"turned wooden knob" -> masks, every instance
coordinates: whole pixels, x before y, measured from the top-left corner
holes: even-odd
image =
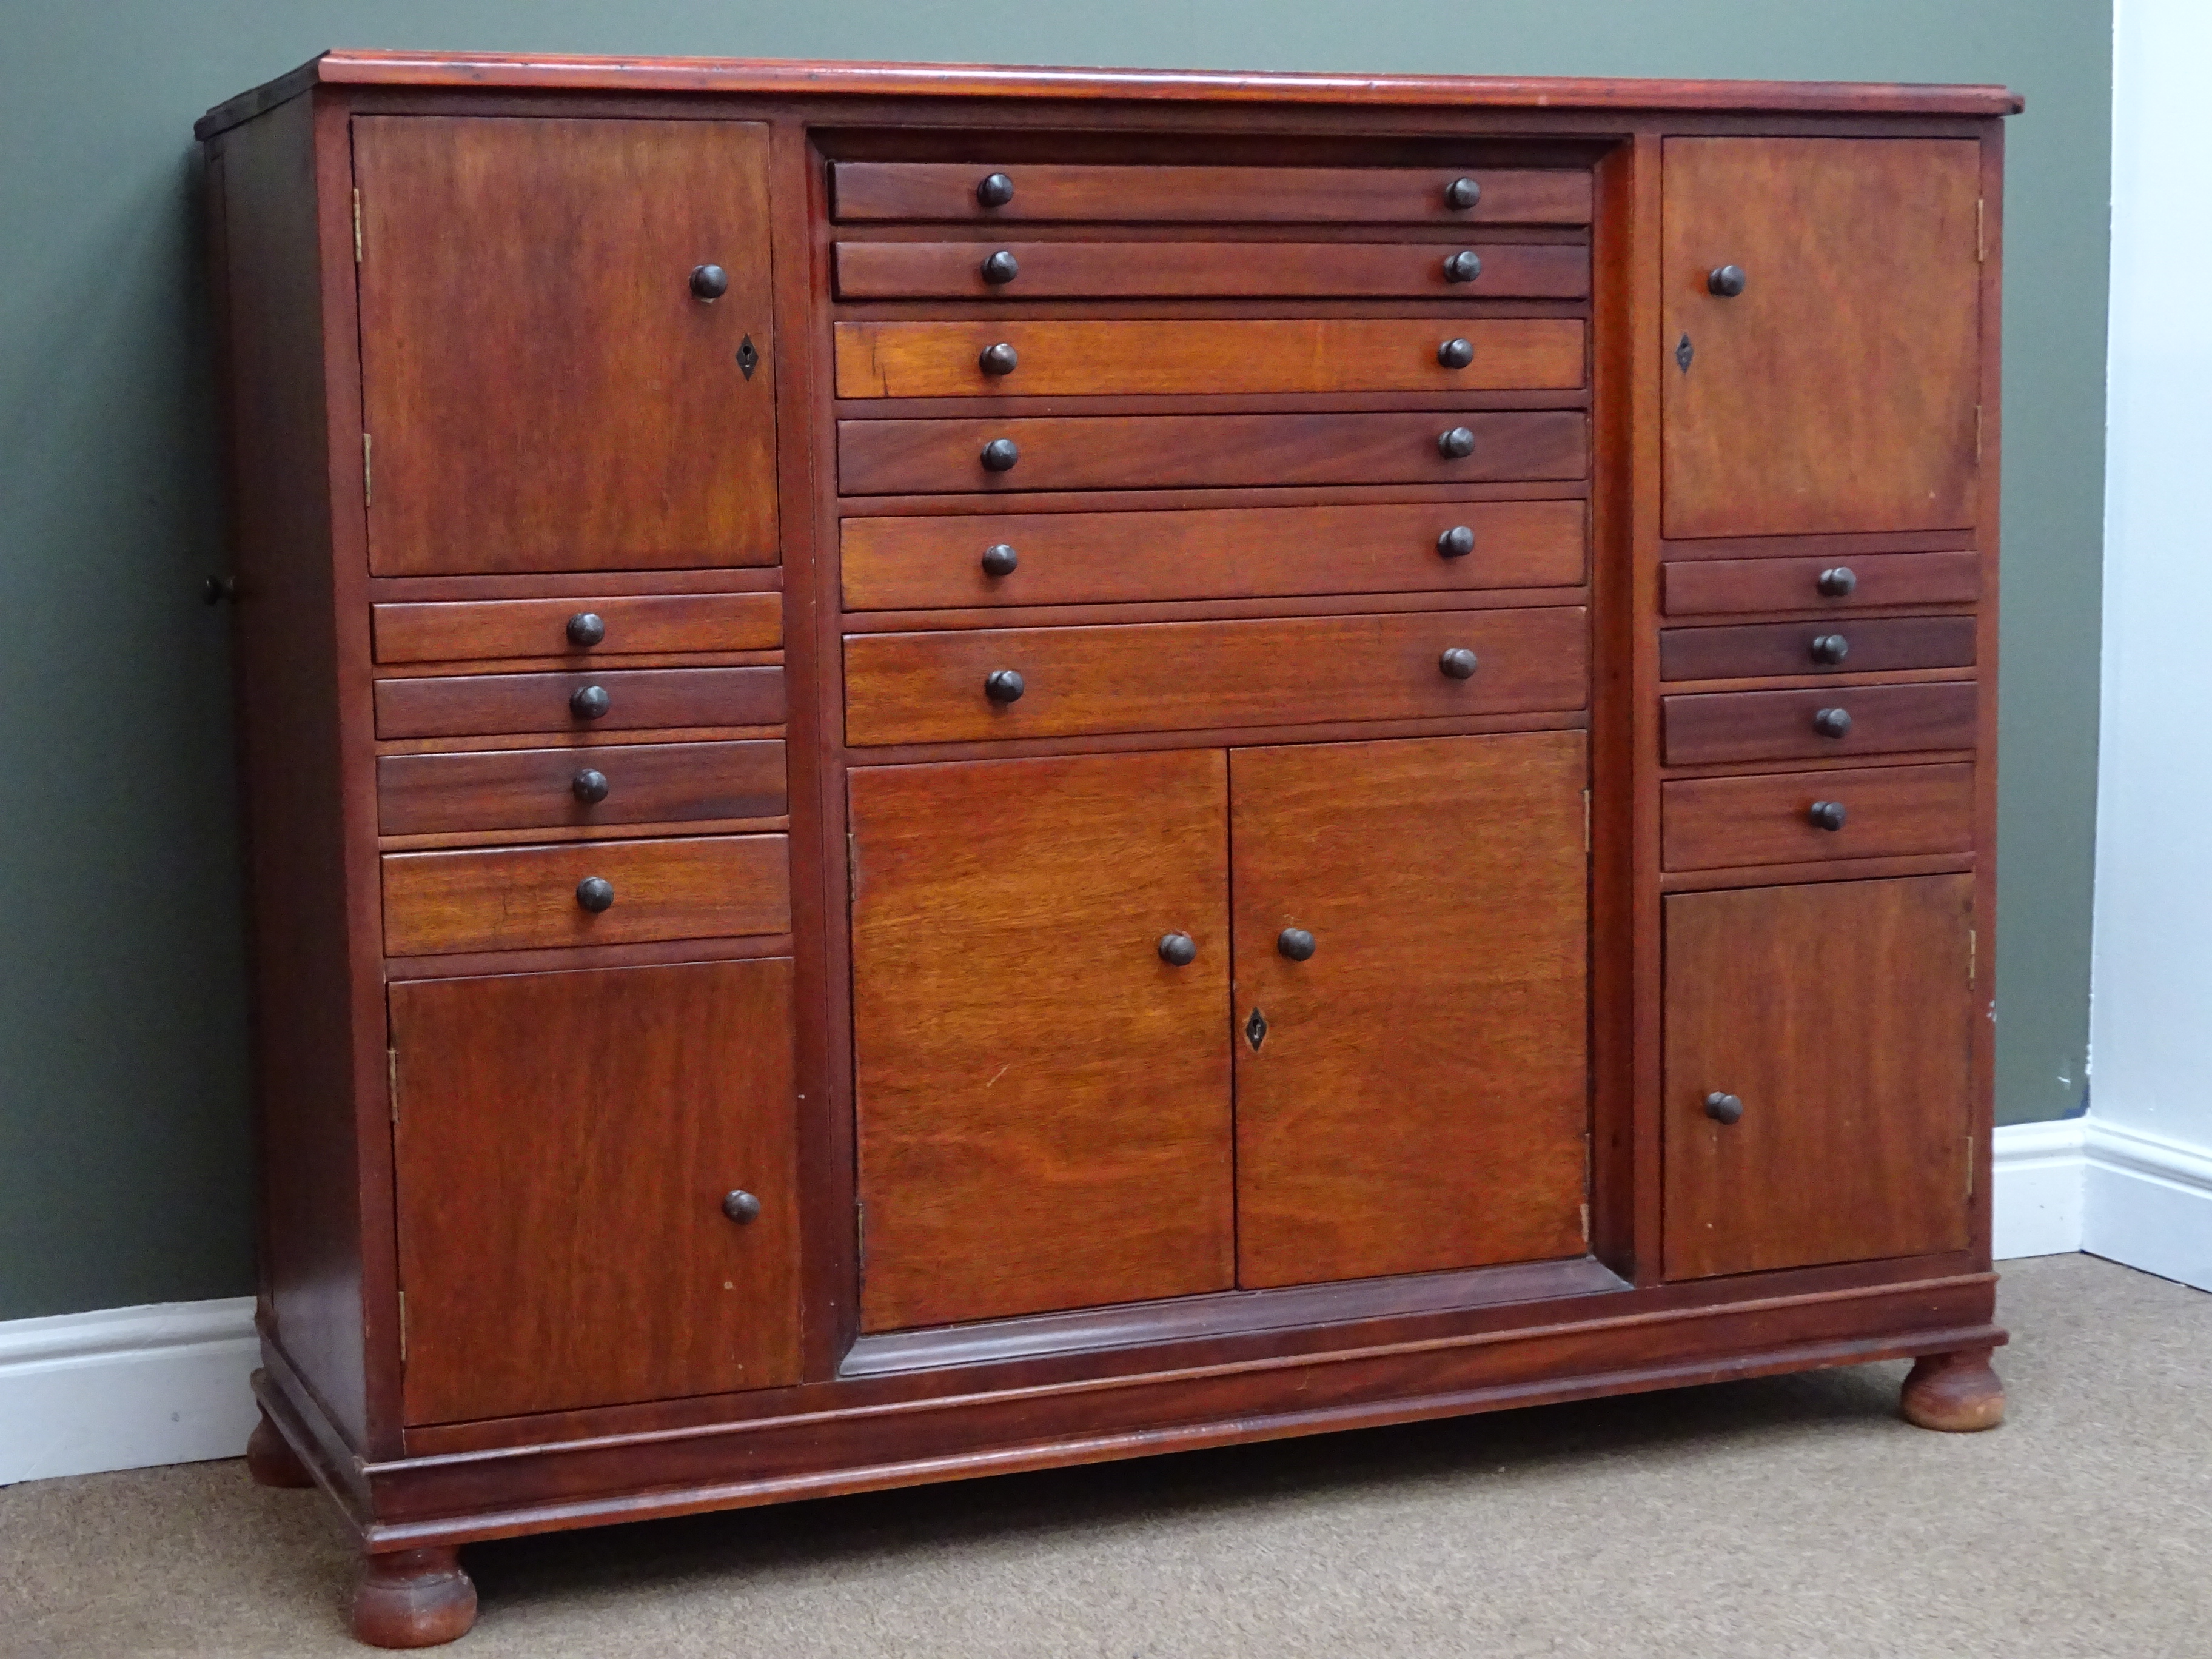
[[[1474,362],[1474,351],[1471,341],[1462,337],[1455,337],[1442,343],[1437,349],[1437,360],[1441,367],[1454,370],[1468,368]]]
[[[759,1199],[750,1192],[738,1189],[728,1192],[721,1200],[721,1210],[727,1218],[739,1224],[749,1224],[759,1216],[762,1206]]]
[[[1158,957],[1170,966],[1182,967],[1189,965],[1195,958],[1197,949],[1194,939],[1188,934],[1179,932],[1170,932],[1159,938],[1157,947]]]
[[[1437,550],[1440,556],[1448,559],[1468,556],[1475,549],[1475,537],[1471,526],[1462,525],[1453,526],[1442,532],[1437,538]]]
[[[565,624],[565,636],[571,644],[579,647],[587,648],[603,643],[606,635],[606,627],[603,618],[595,613],[586,611],[572,615]]]
[[[1014,185],[1010,176],[1002,172],[993,172],[983,178],[977,185],[976,197],[979,204],[987,208],[1001,207],[1011,202],[1014,195]]]
[[[985,375],[1001,377],[1012,374],[1019,363],[1017,350],[1010,343],[1000,342],[985,348],[979,356],[979,366]]]
[[[1471,678],[1477,671],[1478,659],[1474,651],[1465,647],[1453,647],[1443,651],[1439,660],[1440,670],[1446,677],[1461,680]]]
[[[1012,470],[1018,461],[1019,453],[1017,444],[1010,439],[1000,438],[991,441],[983,447],[980,459],[985,470],[994,472],[1004,472]]]
[[[1440,433],[1437,441],[1438,453],[1446,459],[1465,459],[1472,454],[1475,447],[1475,437],[1471,429],[1463,426],[1456,426]]]
[[[1449,208],[1460,210],[1469,210],[1477,205],[1481,197],[1481,188],[1478,180],[1470,177],[1459,177],[1445,186],[1444,199]]]
[[[981,558],[981,568],[988,576],[996,579],[1010,575],[1019,567],[1017,550],[1010,544],[1001,543],[994,544],[986,549]]]
[[[994,285],[1001,285],[1010,283],[1017,277],[1019,272],[1018,262],[1012,252],[1001,249],[990,253],[981,264],[981,272],[984,281]]]
[[[1745,291],[1747,279],[1746,271],[1739,265],[1729,263],[1709,272],[1708,283],[1709,292],[1719,297],[1737,297]]]
[[[1482,270],[1482,260],[1473,250],[1462,250],[1449,256],[1443,261],[1443,273],[1447,281],[1455,283],[1472,283],[1479,278]]]
[[[1730,1093],[1716,1091],[1707,1094],[1704,1103],[1704,1109],[1709,1117],[1724,1125],[1733,1125],[1740,1121],[1744,1113],[1744,1104],[1741,1098]]]

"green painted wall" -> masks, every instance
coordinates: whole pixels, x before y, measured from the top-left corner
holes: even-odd
[[[251,1287],[251,1166],[225,612],[202,607],[199,580],[224,563],[191,123],[207,106],[336,46],[1346,70],[2004,82],[2027,94],[2028,112],[2012,125],[2007,295],[2005,654],[1999,1115],[2008,1121],[2059,1116],[2080,1100],[2086,1025],[2097,679],[2110,86],[2110,7],[2100,0],[1844,0],[1815,8],[1758,0],[1306,0],[1306,3],[894,0],[75,0],[13,11],[0,64],[0,1318],[243,1292]]]

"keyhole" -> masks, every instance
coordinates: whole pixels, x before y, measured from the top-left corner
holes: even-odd
[[[1693,356],[1693,348],[1689,336],[1685,332],[1680,337],[1674,353],[1675,359],[1681,371],[1686,374],[1689,371]]]

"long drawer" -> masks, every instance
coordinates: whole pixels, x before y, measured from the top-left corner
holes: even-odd
[[[1973,847],[1973,768],[1967,763],[1942,763],[1672,781],[1662,785],[1662,863],[1668,871],[1690,871],[1833,859],[1964,852]]]
[[[1661,632],[1661,678],[1668,681],[1894,671],[1973,665],[1976,655],[1976,622],[1971,616],[1853,620],[1827,619],[1799,623],[1668,629]]]
[[[1591,291],[1589,247],[1575,243],[1040,240],[998,239],[987,241],[841,241],[835,247],[838,296],[847,301],[908,298],[988,299],[1311,297],[1474,299],[1581,299]]]
[[[781,595],[771,592],[380,604],[372,607],[375,660],[386,663],[435,662],[514,657],[775,649],[782,644]]]
[[[394,957],[778,933],[790,929],[787,836],[773,835],[589,842],[532,848],[390,854],[382,859],[385,951]],[[605,884],[604,893],[586,887],[587,883]]]
[[[380,757],[377,766],[380,830],[386,835],[716,820],[781,817],[787,807],[785,744],[780,740],[592,745],[587,749],[552,748]]]
[[[1539,319],[1463,321],[1421,319],[1345,319],[887,322],[840,323],[835,326],[837,392],[842,398],[1301,393],[1577,388],[1584,380],[1583,325],[1577,319]]]
[[[1402,483],[1428,483],[1578,479],[1587,472],[1588,422],[1578,410],[1503,413],[1413,412],[957,419],[847,420],[839,422],[839,486],[847,495]],[[1447,439],[1464,433],[1466,454],[1447,453]]]
[[[377,736],[385,738],[435,736],[780,724],[786,709],[782,668],[767,666],[459,676],[380,680],[374,692]]]
[[[1980,596],[1980,557],[1973,552],[1946,551],[1830,557],[1781,557],[1669,562],[1662,565],[1662,611],[1668,616],[1723,615],[1798,610],[1849,611],[1905,605],[1975,602]]]
[[[1592,179],[1587,170],[1464,167],[1347,167],[1041,164],[983,162],[840,161],[831,167],[834,217],[840,221],[1057,222],[1066,221],[1586,224],[1592,216]]]
[[[1977,739],[1978,687],[1972,680],[1903,684],[1679,695],[1662,698],[1665,763],[1676,765],[1899,751],[1968,749]]]
[[[854,746],[1580,709],[1588,701],[1588,623],[1582,606],[1285,619],[848,635],[846,642],[847,735]],[[1455,676],[1446,654],[1472,652],[1472,673]]]

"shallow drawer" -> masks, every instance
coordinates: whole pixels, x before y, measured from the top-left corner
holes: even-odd
[[[787,836],[778,835],[577,843],[552,847],[392,854],[382,857],[385,952],[394,957],[786,933],[790,924]],[[606,884],[611,901],[597,911],[586,907],[586,882]]]
[[[391,604],[373,606],[375,660],[388,663],[456,661],[468,659],[771,649],[782,645],[781,594],[769,592]]]
[[[1577,709],[1588,702],[1588,626],[1581,606],[1337,617],[848,635],[846,643],[848,741],[854,745],[1015,738],[1104,732],[1206,729]],[[1018,697],[994,701],[988,683],[1001,672],[1020,677]],[[1455,678],[1442,665],[1448,651],[1473,651],[1474,672]]]
[[[1670,562],[1662,566],[1662,610],[1669,616],[1719,615],[1790,610],[1854,611],[1904,605],[1975,602],[1980,596],[1980,556],[1972,552],[1950,551],[1834,557],[1792,557]]]
[[[849,611],[893,610],[1367,592],[1447,592],[1579,585],[1585,578],[1586,507],[1581,500],[1146,511],[845,519],[841,528],[844,602]],[[1463,555],[1443,551],[1455,530],[1468,532],[1473,550]]]
[[[1581,478],[1586,471],[1587,422],[1580,410],[1504,413],[1423,412],[840,421],[839,485],[847,495],[1389,483],[1439,483]],[[986,448],[1003,441],[1014,448],[1003,468],[986,465]],[[1456,431],[1467,434],[1471,447],[1464,456],[1445,453],[1443,437]]]
[[[1323,167],[1027,164],[986,161],[976,162],[837,162],[831,168],[835,217],[843,221],[934,220],[957,222],[1109,221],[1585,224],[1591,217],[1591,175],[1580,169]]]
[[[387,835],[781,817],[787,809],[786,756],[781,740],[595,745],[586,749],[549,749],[381,757],[377,763],[380,830]]]
[[[384,738],[780,724],[786,717],[782,669],[770,666],[462,676],[379,681],[374,687],[377,735]],[[594,688],[605,695],[605,711],[593,716],[586,711],[599,705],[589,694]]]
[[[842,398],[1304,393],[1351,392],[1422,392],[1579,387],[1584,380],[1583,325],[1577,319],[1450,320],[1394,319],[1027,321],[842,323],[835,325],[837,392]]]
[[[1814,772],[1674,781],[1662,785],[1662,866],[1670,872],[1729,868],[1807,860],[1963,852],[1973,847],[1973,768],[1963,764],[1838,769]]]
[[[1972,680],[1900,685],[1716,693],[1662,698],[1665,763],[1673,765],[1923,750],[1967,749],[1975,746],[1978,688]],[[1842,722],[1826,717],[1842,714]]]
[[[1370,243],[1031,240],[996,239],[955,241],[845,241],[836,245],[836,286],[842,299],[946,298],[1007,300],[1058,298],[1419,297],[1442,299],[1582,298],[1590,291],[1589,249],[1575,243],[1411,242]]]
[[[1817,673],[1844,673],[1973,665],[1976,653],[1976,621],[1970,616],[1816,621],[1798,623],[1662,629],[1661,635],[1662,678],[1668,680],[1713,679]]]

